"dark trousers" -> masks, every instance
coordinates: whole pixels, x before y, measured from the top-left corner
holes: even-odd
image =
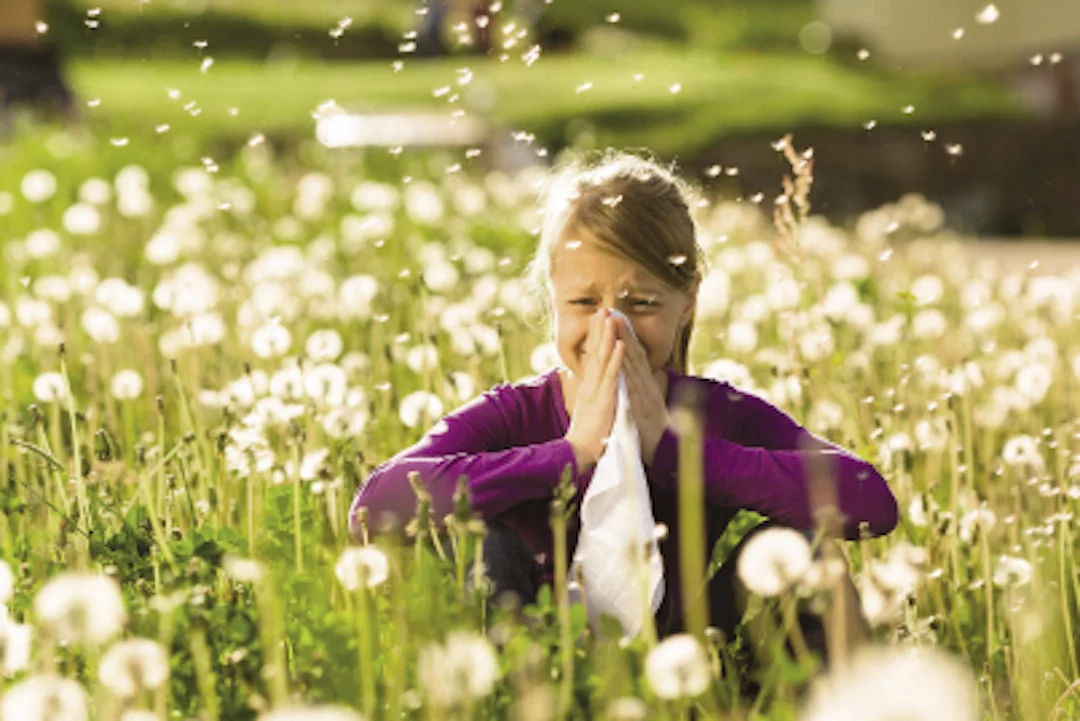
[[[542,572],[529,545],[513,528],[499,520],[489,521],[483,549],[485,573],[491,584],[490,593],[493,598],[497,598],[507,591],[512,592],[524,606],[534,601],[541,585]],[[728,640],[733,639],[745,607],[746,592],[736,572],[738,558],[748,542],[755,534],[779,524],[767,521],[752,529],[737,545],[709,581],[708,600],[710,625],[723,631]],[[824,624],[817,615],[800,610],[797,618],[808,647],[828,664]],[[657,613],[657,631],[660,638],[684,631],[680,618],[682,614],[671,614],[667,600],[670,594],[666,594],[665,599]],[[853,608],[858,609],[858,597],[849,576],[845,582],[848,599]],[[864,632],[868,628],[858,611],[858,621]]]

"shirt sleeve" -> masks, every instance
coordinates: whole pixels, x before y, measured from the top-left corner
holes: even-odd
[[[752,510],[795,528],[811,531],[817,525],[811,506],[811,479],[822,473],[833,481],[834,504],[840,514],[845,538],[859,539],[861,525],[866,523],[866,532],[873,537],[888,533],[896,526],[898,518],[897,502],[886,481],[873,465],[843,448],[810,433],[785,412],[761,398],[720,384],[710,395],[705,407],[708,414],[737,413],[742,419],[734,441],[709,434],[704,441],[705,496],[708,502],[719,506]],[[669,427],[660,439],[649,474],[652,481],[672,491],[677,486],[678,435]]]
[[[387,521],[403,525],[416,515],[416,497],[408,478],[409,472],[418,471],[422,483],[432,496],[432,512],[437,524],[453,509],[453,497],[459,477],[466,476],[471,494],[472,508],[487,521],[522,501],[551,497],[567,465],[571,466],[572,479],[576,484],[578,471],[571,444],[563,438],[525,446],[509,447],[513,423],[521,421],[503,412],[500,394],[510,392],[509,386],[501,386],[484,393],[443,418],[419,441],[374,469],[355,495],[350,512],[350,526],[355,536],[359,531],[355,522],[357,510],[367,508],[372,529]]]

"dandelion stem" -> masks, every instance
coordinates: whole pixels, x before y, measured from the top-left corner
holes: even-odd
[[[554,587],[559,625],[561,669],[556,715],[556,719],[565,719],[569,715],[572,698],[574,669],[573,646],[570,623],[570,607],[567,584],[568,557],[566,539],[566,517],[567,499],[572,496],[573,491],[569,481],[569,474],[564,473],[555,497],[551,504],[550,521],[553,537]]]
[[[702,420],[692,406],[693,399],[685,399],[671,416],[677,426],[679,438],[678,453],[678,474],[679,542],[683,612],[687,631],[704,644],[708,615],[703,588],[706,565],[705,550],[703,440]]]
[[[374,718],[373,714],[375,703],[375,668],[372,645],[368,592],[366,575],[366,568],[361,567],[360,572],[360,581],[356,594],[358,605],[356,616],[358,639],[358,664],[360,696],[359,702],[366,718]]]
[[[301,522],[301,512],[300,455],[299,443],[295,443],[293,450],[293,465],[292,469],[294,512],[293,527],[295,562],[297,572],[302,573],[304,569],[302,547]]]

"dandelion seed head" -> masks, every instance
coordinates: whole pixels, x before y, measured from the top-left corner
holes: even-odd
[[[127,618],[122,595],[116,581],[103,575],[75,573],[64,573],[49,580],[40,590],[34,600],[34,608],[38,620],[50,630],[58,640],[71,643],[82,642],[97,644],[107,641],[120,632],[124,626]]]
[[[749,590],[762,596],[769,597],[778,595],[800,581],[810,568],[811,556],[809,544],[803,534],[791,528],[768,528],[757,533],[748,541],[738,560],[737,571],[741,580]]]
[[[87,695],[82,686],[73,680],[51,675],[33,675],[6,689],[0,705],[0,717],[22,721],[89,721],[89,716]]]
[[[434,705],[440,708],[450,708],[458,706],[471,699],[485,698],[491,692],[500,675],[498,659],[493,646],[486,637],[467,631],[452,631],[443,644],[431,644],[421,648],[417,670],[422,687]]]
[[[389,564],[386,554],[375,546],[352,546],[343,551],[335,567],[335,574],[341,583],[350,591],[355,591],[363,584],[370,588],[374,588],[388,580]]]
[[[709,661],[705,650],[694,636],[687,634],[675,634],[664,639],[651,650],[645,660],[645,677],[653,691],[661,698],[668,699],[693,698],[704,692],[711,681],[711,671]]]
[[[145,690],[153,690],[161,686],[169,677],[169,657],[164,647],[156,641],[143,638],[120,641],[112,645],[102,658],[99,666],[98,677],[102,684],[113,693],[123,698],[131,698]]]
[[[55,176],[49,171],[42,169],[37,169],[29,172],[22,178],[20,188],[25,199],[32,203],[39,204],[53,197],[57,188],[57,181]]]

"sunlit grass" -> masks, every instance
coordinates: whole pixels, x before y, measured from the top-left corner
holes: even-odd
[[[70,68],[75,86],[83,100],[100,99],[100,107],[86,109],[86,116],[114,135],[152,135],[159,124],[198,137],[244,139],[254,131],[287,137],[311,137],[311,112],[328,98],[357,111],[420,109],[464,110],[491,119],[508,129],[529,129],[545,144],[563,145],[590,127],[600,145],[645,146],[663,154],[692,153],[729,134],[818,124],[829,127],[858,128],[870,119],[922,128],[941,122],[1008,117],[1021,113],[1002,89],[987,81],[945,76],[893,75],[841,66],[826,59],[811,60],[781,56],[719,55],[698,51],[679,55],[658,49],[617,57],[543,56],[527,71],[517,55],[505,63],[468,58],[408,59],[396,74],[387,62],[350,63],[218,61],[202,74],[197,57],[188,62],[78,61]],[[435,89],[448,85],[462,96],[454,105],[434,95]],[[471,68],[474,77],[468,85],[458,86],[458,68]],[[167,90],[180,90],[179,99],[169,100]],[[902,112],[906,105],[915,105],[914,115]],[[577,92],[588,81],[592,89]]]

